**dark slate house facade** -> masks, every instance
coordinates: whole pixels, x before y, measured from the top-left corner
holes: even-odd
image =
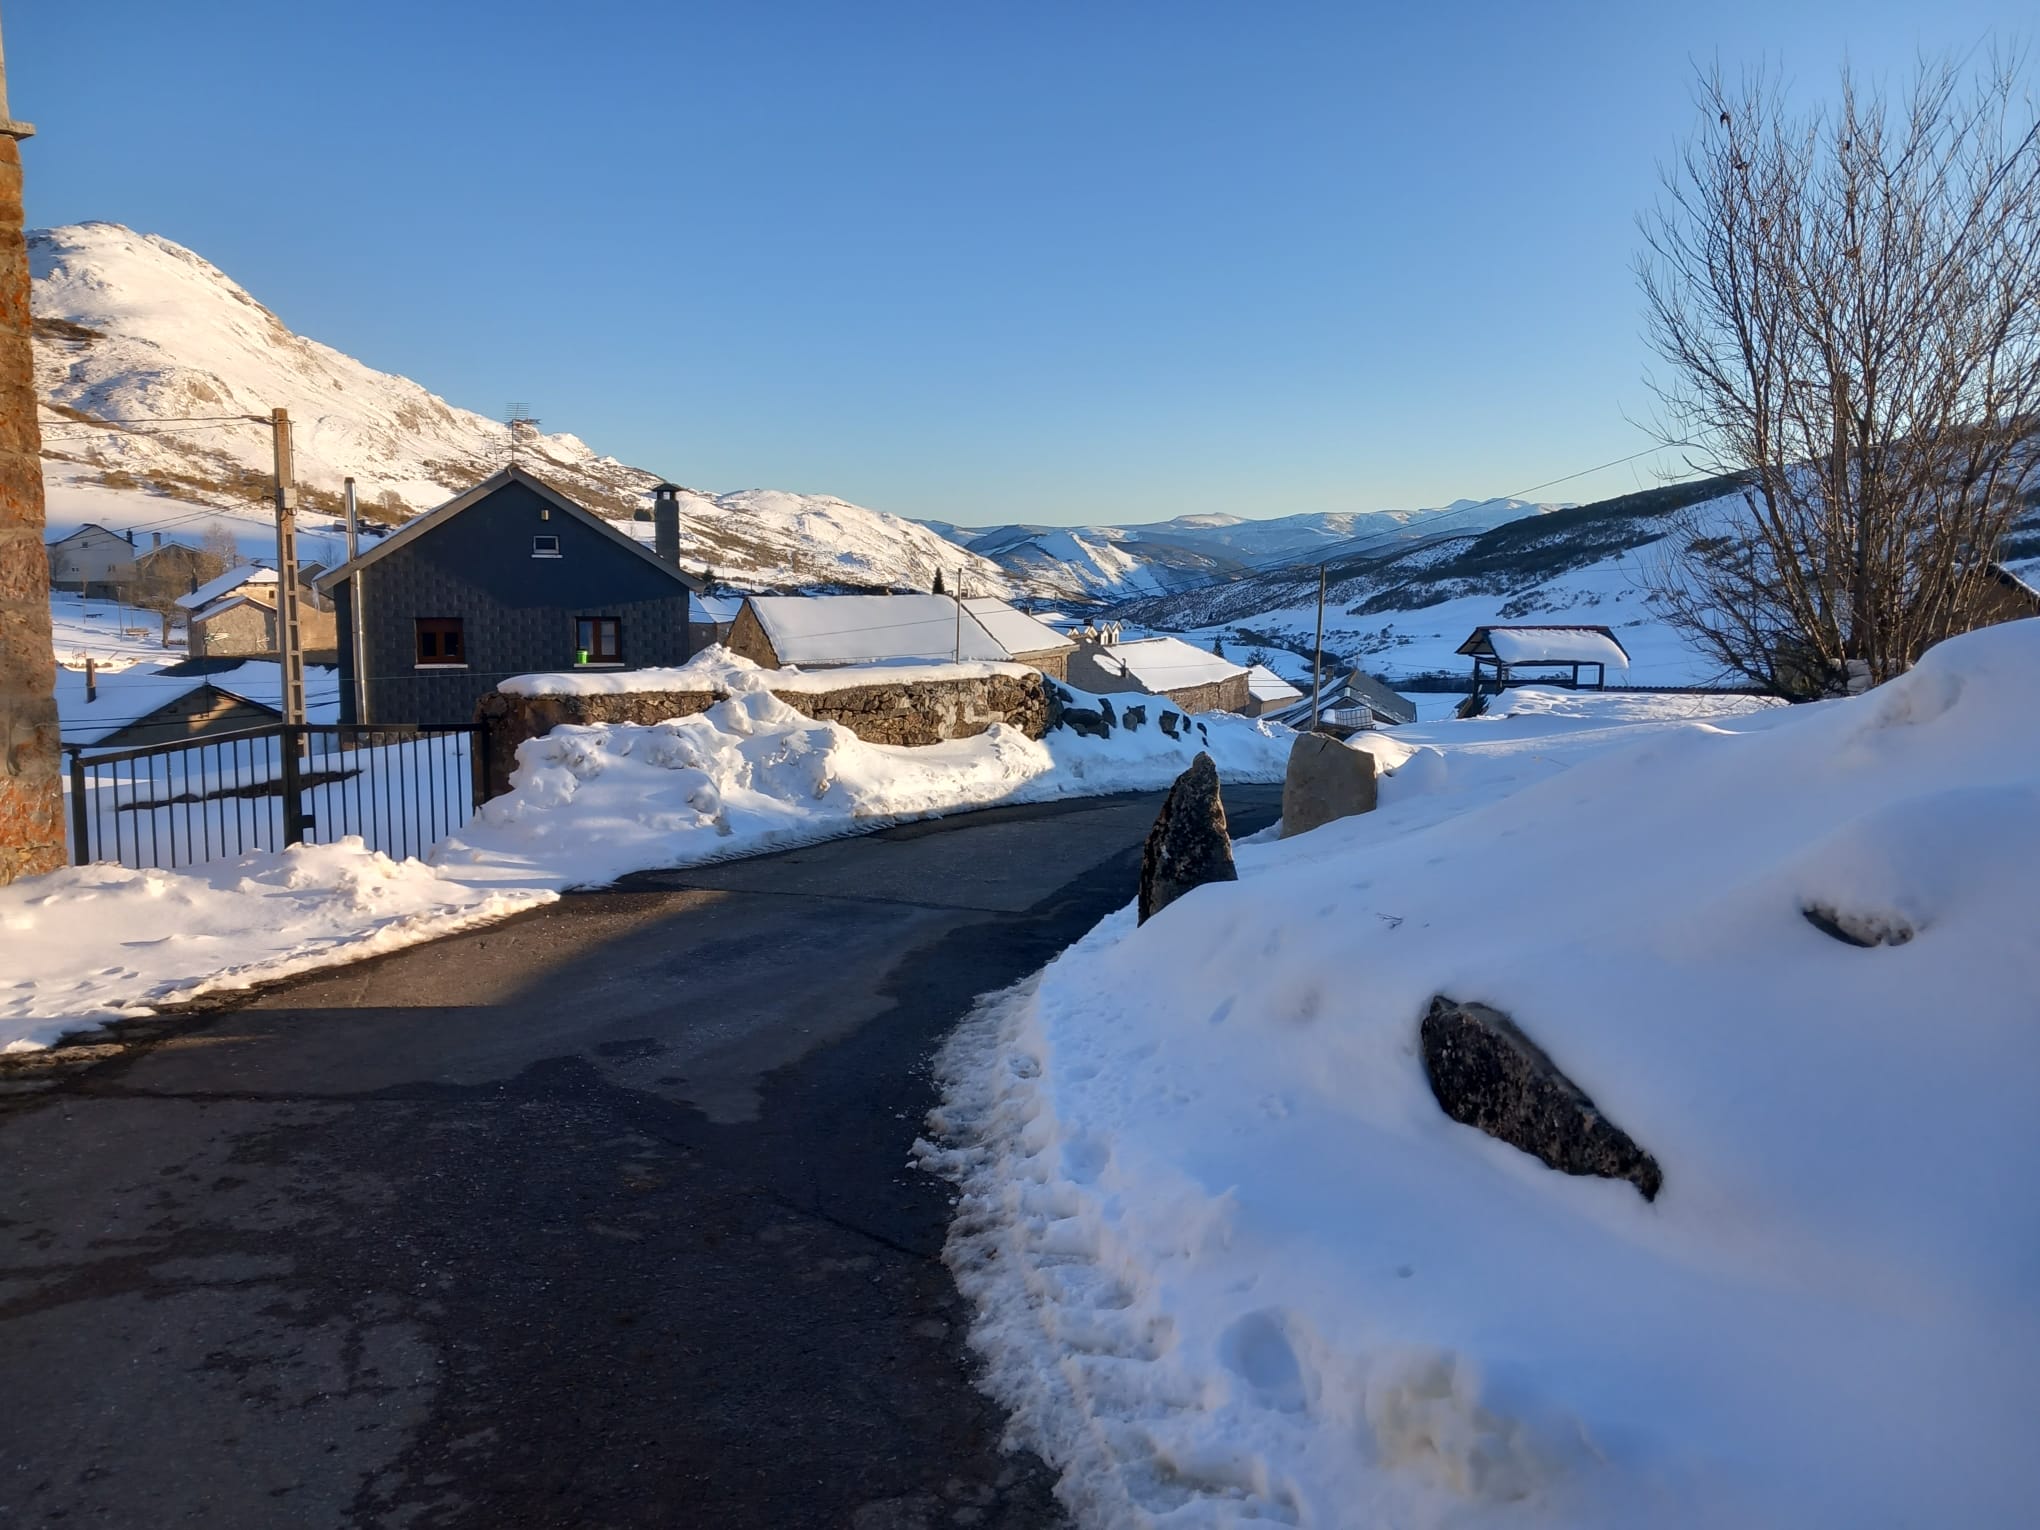
[[[531,474],[512,466],[408,524],[350,562],[319,577],[318,587],[332,597],[337,617],[342,721],[448,723],[472,722],[478,700],[510,676],[532,672],[630,669],[683,664],[690,655],[688,596],[700,582]],[[358,716],[356,669],[366,674],[366,717]]]

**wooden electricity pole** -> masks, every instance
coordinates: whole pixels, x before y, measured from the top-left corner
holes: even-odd
[[[279,408],[272,410],[278,574],[278,646],[282,677],[283,719],[286,725],[297,726],[305,722],[304,676],[300,628],[300,593],[295,541],[296,494],[290,424],[287,409]]]
[[[18,142],[34,134],[29,124],[12,120],[6,101],[4,55],[0,55],[0,884],[58,868],[65,860],[63,800],[59,774],[59,722],[54,697],[55,668],[49,596],[40,438],[31,341],[30,278],[23,230],[22,171]]]
[[[954,661],[960,663],[961,647],[961,630],[963,587],[963,571],[959,569],[955,596],[953,597],[956,603],[956,627]]]
[[[1322,641],[1326,584],[1326,564],[1320,563],[1317,603],[1316,638],[1314,653],[1312,707],[1311,727],[1313,732],[1317,731],[1321,720],[1320,704],[1323,650]]]

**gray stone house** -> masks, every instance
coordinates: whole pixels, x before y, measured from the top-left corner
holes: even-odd
[[[415,520],[316,581],[336,610],[343,721],[451,723],[472,721],[478,700],[508,677],[524,673],[678,666],[690,657],[689,597],[701,581],[522,468],[511,466]],[[356,670],[365,675],[366,716],[358,716]],[[677,517],[677,503],[663,495],[656,514]]]
[[[1066,675],[1069,685],[1096,694],[1143,692],[1168,698],[1186,713],[1217,711],[1244,713],[1253,705],[1248,669],[1174,637],[1155,637],[1114,642],[1099,641],[1088,628],[1067,657]]]

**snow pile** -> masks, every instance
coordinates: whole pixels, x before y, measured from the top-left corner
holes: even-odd
[[[62,1035],[213,992],[235,990],[384,953],[490,921],[552,899],[550,891],[468,887],[415,860],[393,861],[351,838],[329,845],[307,845],[182,872],[131,869],[107,863],[69,868],[0,888],[0,1053],[46,1047]]]
[[[1002,723],[975,737],[912,748],[865,743],[846,727],[808,718],[766,688],[786,689],[786,672],[758,670],[726,655],[670,672],[714,671],[728,697],[699,715],[657,723],[565,726],[520,745],[510,793],[492,801],[436,854],[437,862],[468,881],[552,887],[599,885],[636,870],[681,866],[790,846],[966,808],[1165,787],[1202,750],[1210,750],[1226,780],[1281,780],[1291,733],[1278,726],[1220,713],[1189,719],[1173,737],[1160,730],[1160,699],[1139,694],[1104,698],[1122,719],[1129,705],[1145,715],[1139,726],[1118,725],[1103,739],[1058,729],[1044,743]],[[854,671],[828,670],[804,678],[833,689]],[[1100,699],[1074,693],[1077,704],[1095,707]]]
[[[2040,1169],[2040,622],[2027,620],[1943,644],[1910,675],[1856,701],[1728,712],[1719,698],[1511,696],[1512,716],[1405,729],[1365,743],[1393,768],[1376,813],[1240,852],[1241,882],[1199,888],[1142,929],[1116,914],[1024,988],[988,1004],[944,1058],[951,1093],[929,1158],[964,1187],[951,1258],[981,1317],[975,1335],[1019,1435],[1065,1470],[1064,1491],[1086,1524],[1608,1527],[2023,1523],[2040,1486],[2026,1425],[2040,1404],[2040,1215],[2030,1188]],[[1664,1168],[1654,1205],[1624,1183],[1569,1177],[1444,1116],[1418,1052],[1418,1021],[1436,993],[1504,1009]],[[1805,911],[1884,944],[1862,949],[1817,928]]]

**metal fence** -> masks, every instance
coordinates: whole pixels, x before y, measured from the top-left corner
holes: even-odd
[[[486,725],[277,725],[107,752],[67,745],[70,848],[76,863],[110,860],[133,867],[171,868],[301,843],[331,843],[353,834],[391,857],[422,856],[437,841],[466,823],[485,795]]]

